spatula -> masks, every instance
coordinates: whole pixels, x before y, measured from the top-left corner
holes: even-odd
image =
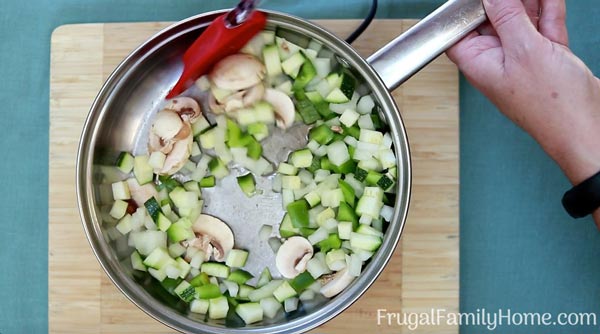
[[[266,14],[254,10],[259,0],[242,0],[233,10],[218,17],[213,21],[186,51],[183,56],[184,67],[181,75],[178,81],[167,96],[167,99],[175,97],[183,92],[192,85],[194,81],[207,72],[216,62],[225,57],[237,52],[249,41],[265,27],[266,23]]]

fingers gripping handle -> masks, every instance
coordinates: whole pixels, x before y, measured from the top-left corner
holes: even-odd
[[[481,0],[450,0],[407,31],[370,56],[367,60],[379,74],[390,91],[396,88],[455,43],[482,23],[486,18],[484,9]]]

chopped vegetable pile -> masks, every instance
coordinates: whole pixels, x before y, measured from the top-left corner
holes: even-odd
[[[118,157],[117,168],[128,177],[111,185],[114,201],[110,214],[118,223],[115,228],[128,238],[128,244],[132,247],[131,264],[135,270],[147,272],[170,292],[189,304],[190,312],[205,314],[211,319],[225,318],[231,308],[247,324],[275,317],[278,312],[293,312],[302,301],[312,300],[318,293],[328,298],[339,294],[359,276],[365,264],[382,245],[386,224],[392,220],[397,170],[393,141],[377,111],[376,101],[350,70],[336,63],[334,55],[315,40],[308,40],[279,31],[262,31],[237,54],[224,58],[205,76],[196,81],[196,86],[207,93],[210,110],[203,113],[200,104],[191,97],[178,97],[169,101],[155,117],[149,135],[148,154],[135,156],[125,151]],[[261,242],[267,242],[276,254],[277,273],[272,273],[266,267],[257,279],[244,268],[250,252],[236,248],[234,235],[225,221],[203,213],[203,188],[218,187],[220,180],[230,175],[231,167],[246,171],[236,178],[240,189],[248,197],[261,195],[256,179],[270,178],[273,191],[281,193],[282,207],[286,212],[279,226],[257,224],[256,230]],[[311,126],[306,147],[290,153],[286,161],[275,165],[263,156],[262,141],[269,137],[274,127],[286,129],[301,123]],[[205,116],[209,113],[215,117],[212,123]],[[279,237],[270,237],[278,229]]]

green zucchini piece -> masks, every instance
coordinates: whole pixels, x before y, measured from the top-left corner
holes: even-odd
[[[228,280],[236,283],[240,285],[240,286],[244,284],[249,280],[253,278],[253,275],[246,271],[241,269],[239,269],[230,273],[230,274],[227,279]]]
[[[202,188],[210,188],[215,186],[216,185],[215,176],[211,175],[203,178],[199,181],[199,186]]]
[[[239,186],[244,193],[247,197],[252,197],[256,192],[256,186],[254,178],[252,174],[250,173],[249,173],[242,176],[237,177],[237,181]]]
[[[118,157],[116,163],[117,168],[121,171],[126,174],[128,174],[133,170],[134,164],[134,158],[130,153],[126,152],[121,152]]]

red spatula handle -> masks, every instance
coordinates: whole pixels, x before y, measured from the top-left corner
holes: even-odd
[[[266,22],[266,14],[259,11],[253,11],[250,15],[243,23],[236,26],[228,27],[226,20],[227,13],[217,17],[188,49],[183,56],[184,68],[182,73],[178,81],[167,96],[167,100],[180,94],[192,85],[194,81],[207,72],[216,62],[229,55],[236,53],[249,41],[257,34],[264,29]]]

